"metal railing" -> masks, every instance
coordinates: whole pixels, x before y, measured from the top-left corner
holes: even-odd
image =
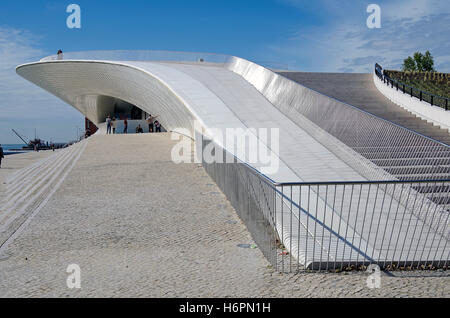
[[[446,268],[448,262],[450,249],[449,242],[449,212],[447,204],[435,204],[431,199],[433,195],[449,194],[450,181],[438,181],[409,182],[395,181],[342,182],[276,184],[278,202],[276,206],[282,211],[276,213],[281,220],[281,241],[286,243],[289,253],[277,264],[282,271],[288,271],[305,269],[332,270],[364,269],[370,264],[377,264],[383,269],[391,270],[395,269]],[[424,194],[419,191],[425,186],[432,186],[435,192]]]
[[[275,198],[276,192],[272,181],[250,166],[240,161],[215,144],[215,151],[222,151],[223,156],[231,156],[232,160],[229,159],[225,161],[234,163],[217,163],[219,162],[207,163],[204,159],[202,164],[206,171],[219,187],[226,196],[250,232],[254,240],[264,255],[273,266],[277,267],[277,252],[280,242],[276,232],[275,215]],[[212,141],[203,139],[203,146],[202,151]]]
[[[392,88],[394,88],[398,91],[400,90],[404,94],[408,94],[412,97],[415,97],[422,101],[429,103],[432,106],[438,106],[445,109],[445,110],[449,110],[449,98],[444,97],[437,95],[431,93],[414,87],[394,79],[388,76],[379,64],[375,64],[375,72],[378,77],[386,84]]]
[[[326,270],[337,271],[353,269],[362,271],[370,264],[376,264],[385,270],[404,269],[430,269],[447,267],[450,254],[449,219],[449,208],[450,180],[340,182],[300,183],[277,183],[266,177],[249,165],[240,161],[234,157],[234,163],[203,163],[204,168],[225,194],[251,233],[254,240],[272,266],[280,272],[291,272],[307,270]],[[225,156],[230,154],[216,146]],[[204,148],[211,141],[203,141]]]

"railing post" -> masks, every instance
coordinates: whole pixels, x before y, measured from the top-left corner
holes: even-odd
[[[398,92],[398,82],[396,82],[396,89]]]
[[[411,97],[413,97],[413,89],[412,86],[410,92],[411,90]]]
[[[403,94],[405,94],[405,84],[403,84]]]
[[[420,101],[422,101],[422,91],[420,91]]]
[[[448,110],[448,99],[446,99],[446,102],[445,109]]]
[[[431,104],[433,107],[433,95],[429,95],[431,96]]]

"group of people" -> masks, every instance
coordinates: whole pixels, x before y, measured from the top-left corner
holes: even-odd
[[[159,117],[159,115],[155,116],[149,115],[147,119],[147,121],[149,129],[149,133],[154,133],[152,132],[160,133],[161,131],[161,124],[155,119]],[[113,117],[112,119],[110,115],[108,115],[106,119],[107,130],[107,134],[116,134],[117,124],[117,120]],[[124,125],[123,134],[127,134],[128,132],[128,123],[127,119],[124,119]],[[144,133],[144,131],[141,125],[139,124],[136,128],[136,133]]]
[[[161,131],[161,124],[155,119],[159,117],[159,115],[155,116],[153,116],[150,114],[148,115],[147,121],[149,129],[149,133],[154,133],[152,132],[160,133]],[[136,133],[142,133],[144,132],[142,126],[139,124],[136,128]]]
[[[150,113],[148,119],[147,117],[147,122],[149,126],[149,133],[157,132],[161,132],[161,126],[159,122],[155,119],[159,117],[159,115],[155,116],[152,116]]]
[[[116,118],[112,118],[108,115],[106,119],[107,129],[107,134],[111,134],[111,129],[113,134],[117,133],[116,132],[117,124]],[[126,128],[128,127],[126,126],[125,126]]]

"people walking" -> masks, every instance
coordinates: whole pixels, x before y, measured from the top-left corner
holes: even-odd
[[[0,169],[1,167],[2,159],[4,158],[4,154],[2,146],[1,148],[1,143],[0,146]]]
[[[154,129],[154,123],[155,119],[159,117],[159,115],[155,116],[152,116],[150,113],[147,119],[147,121],[149,128],[149,133],[153,133]]]
[[[108,115],[106,119],[107,129],[107,134],[111,134],[111,119],[109,115]]]
[[[112,126],[113,134],[114,134],[116,133],[117,123],[115,116],[112,120]]]
[[[123,133],[126,134],[127,134],[128,130],[128,122],[126,118],[125,117],[124,124],[124,128]]]
[[[57,55],[57,60],[63,60],[63,52],[60,48],[60,50],[58,50]]]

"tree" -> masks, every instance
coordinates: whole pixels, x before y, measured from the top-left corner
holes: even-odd
[[[402,67],[403,72],[404,71],[410,71],[429,72],[433,72],[435,71],[434,66],[434,60],[430,52],[427,50],[424,55],[423,53],[417,52],[414,53],[413,58],[409,56],[408,58],[404,60]]]
[[[423,71],[432,72],[434,72],[435,71],[434,66],[434,60],[429,51],[428,50],[424,53],[426,54],[422,56],[422,63]]]
[[[414,59],[416,66],[417,71],[422,72],[424,71],[423,66],[423,58],[424,58],[423,54],[419,52],[415,52],[414,55]]]
[[[412,57],[408,57],[408,58],[404,60],[402,68],[403,71],[415,71],[417,70],[415,61],[414,60]]]

